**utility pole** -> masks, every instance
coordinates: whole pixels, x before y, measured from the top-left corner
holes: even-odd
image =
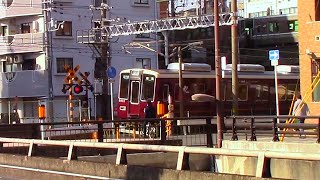
[[[181,48],[179,45],[178,49],[178,53],[179,69],[179,100],[180,102],[179,107],[179,111],[180,117],[184,117],[184,110],[183,105],[184,107],[183,96],[183,86],[182,69],[182,55]]]
[[[231,0],[231,6],[232,20],[231,18],[232,23],[231,27],[232,49],[232,86],[233,102],[232,111],[233,115],[238,115],[238,29],[237,22],[238,24],[237,17],[237,0]]]
[[[221,94],[221,81],[222,77],[221,64],[220,54],[219,39],[220,41],[219,32],[219,17],[218,0],[214,0],[214,7],[213,5],[214,13],[214,35],[215,45],[214,43],[215,49],[215,59],[216,83],[216,102],[217,122],[217,147],[220,148],[222,147],[223,133],[223,126],[224,122],[221,106],[222,99]]]
[[[106,72],[108,67],[110,63],[109,50],[109,41],[108,36],[104,36],[104,31],[105,31],[103,27],[108,26],[109,24],[107,20],[107,10],[109,10],[108,2],[107,0],[103,0],[101,4],[101,34],[100,54],[101,54],[100,58],[98,58],[95,67],[95,71],[100,71],[96,74],[99,74],[99,78],[102,78],[103,81],[102,94],[100,97],[100,102],[101,114],[102,118],[107,119],[111,119],[111,103],[110,105],[111,100],[110,96],[108,92],[109,85],[107,73]]]
[[[50,31],[50,26],[49,26],[51,18],[51,10],[52,0],[46,1],[48,2],[43,3],[43,5],[45,24],[44,29],[45,27],[45,36],[46,46],[45,50],[47,67],[48,73],[48,101],[46,104],[47,108],[47,117],[46,117],[48,122],[53,122],[54,121],[53,116],[53,92],[52,73],[52,31]]]

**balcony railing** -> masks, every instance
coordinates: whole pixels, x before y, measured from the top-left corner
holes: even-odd
[[[0,55],[8,54],[13,53],[19,53],[36,52],[43,51],[43,46],[44,42],[43,41],[44,33],[29,33],[25,34],[19,34],[8,36],[3,36],[0,40],[0,44],[2,48],[0,48]]]
[[[27,0],[2,0],[4,1],[0,2],[0,19],[4,18],[20,16],[25,15],[38,14],[42,14],[42,0],[31,0],[33,1]]]
[[[45,70],[30,70],[26,71],[8,72],[0,73],[0,98],[20,97],[31,97],[46,96],[48,93],[48,72]]]

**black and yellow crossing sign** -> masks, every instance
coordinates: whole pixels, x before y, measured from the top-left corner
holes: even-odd
[[[74,69],[70,68],[67,64],[65,67],[65,71],[66,70],[68,74],[64,81],[67,84],[71,84],[69,83],[73,81],[77,82],[78,85],[81,85],[82,81],[76,76],[76,72],[80,69],[80,67],[78,64]]]
[[[73,69],[67,65],[64,67],[67,73],[67,75],[65,79],[64,80],[65,84],[63,84],[62,92],[65,93],[69,90],[70,90],[70,94],[71,96],[73,91],[72,87],[74,86],[74,91],[77,95],[78,94],[83,91],[83,87],[86,87],[86,90],[90,90],[93,91],[93,87],[88,79],[88,77],[90,74],[90,72],[81,73],[79,70],[80,68],[80,66],[78,65]],[[77,72],[81,77],[82,78],[78,78],[76,74]],[[76,84],[72,83],[75,82],[76,82]]]
[[[87,85],[91,85],[91,83],[88,79],[88,77],[90,74],[90,72],[84,72],[84,74],[79,71],[79,73],[78,73],[81,77],[82,78],[82,82],[83,82]]]

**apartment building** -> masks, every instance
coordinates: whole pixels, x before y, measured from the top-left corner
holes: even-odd
[[[0,3],[0,107],[1,119],[4,123],[12,121],[11,117],[13,112],[17,112],[22,122],[38,122],[38,104],[44,104],[47,108],[47,121],[65,121],[70,110],[67,103],[68,95],[61,91],[67,75],[65,68],[67,65],[72,69],[79,65],[78,72],[89,72],[88,80],[93,83],[96,59],[99,55],[93,45],[77,43],[77,31],[93,28],[96,20],[101,20],[99,8],[104,1],[98,0],[52,0],[48,1],[40,0],[5,0]],[[110,45],[111,65],[119,71],[126,68],[137,67],[152,68],[156,67],[157,54],[148,50],[131,46],[127,44],[134,41],[142,42],[149,41],[155,42],[158,38],[152,34],[142,34],[135,36],[114,37],[110,39]],[[157,15],[155,10],[156,6],[155,1],[145,0],[111,0],[104,2],[113,8],[107,11],[111,24],[155,19]],[[80,118],[81,114],[81,101],[85,95],[85,91],[74,96],[74,116]],[[90,100],[88,110],[91,116],[95,113],[94,96],[90,91],[88,95]],[[117,95],[117,80],[113,90],[115,98]],[[156,47],[156,43],[149,43],[150,48]]]
[[[297,0],[241,0],[240,2],[239,0],[240,6],[240,11],[243,17],[246,18],[250,18],[257,17],[274,15],[291,14],[297,14],[298,9],[297,6]]]

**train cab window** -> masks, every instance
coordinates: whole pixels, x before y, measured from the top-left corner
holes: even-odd
[[[130,102],[133,104],[138,104],[139,102],[139,96],[140,82],[138,81],[132,81],[131,83],[131,87]]]
[[[143,76],[142,89],[141,96],[141,100],[146,100],[151,99],[153,100],[154,95],[155,81],[155,77],[152,75],[148,75],[144,74]]]
[[[296,20],[294,21],[288,21],[288,28],[289,32],[297,32],[298,30],[298,21]]]
[[[119,98],[128,99],[129,83],[129,73],[124,73],[126,74],[121,74],[120,85],[120,87]]]

